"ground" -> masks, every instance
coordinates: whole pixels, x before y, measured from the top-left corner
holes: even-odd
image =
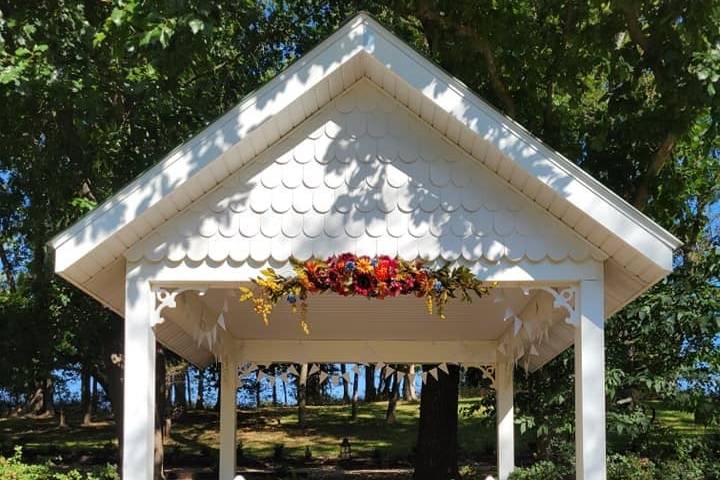
[[[287,478],[322,478],[405,479],[411,477],[410,461],[417,432],[419,406],[415,403],[400,403],[398,407],[396,424],[388,425],[384,418],[387,402],[360,404],[358,420],[350,422],[350,407],[346,405],[308,406],[308,426],[304,431],[296,425],[296,407],[271,407],[238,410],[238,448],[240,469],[248,480],[276,478],[287,474]],[[31,462],[54,458],[56,463],[77,466],[114,462],[116,451],[113,424],[109,421],[101,421],[87,427],[77,426],[78,420],[70,413],[68,428],[59,428],[56,419],[0,418],[0,449],[7,456],[15,445],[22,445],[25,460]],[[166,462],[171,478],[211,478],[218,456],[218,414],[212,411],[189,411],[173,424],[171,437],[166,446]],[[494,427],[481,412],[468,417],[461,416],[459,432],[463,463],[477,471],[490,472],[494,463]],[[682,433],[700,433],[691,415],[664,407],[658,410],[658,419]],[[339,446],[343,438],[349,438],[354,459],[350,462],[339,462]],[[520,441],[518,447],[520,455],[527,454],[527,447]],[[462,399],[461,408],[472,403],[474,399]]]

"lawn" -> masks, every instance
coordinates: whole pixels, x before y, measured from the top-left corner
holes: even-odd
[[[296,424],[296,407],[271,407],[238,410],[238,438],[239,464],[247,469],[268,470],[269,465],[320,466],[334,463],[339,455],[339,445],[343,438],[349,438],[354,457],[366,459],[375,466],[409,467],[417,433],[420,406],[416,403],[399,403],[395,423],[389,425],[385,420],[386,401],[360,405],[358,419],[350,422],[350,407],[346,405],[308,406],[308,427],[301,430]],[[77,466],[115,462],[114,424],[109,421],[98,422],[88,427],[80,427],[72,411],[69,415],[69,428],[60,429],[55,419],[0,418],[0,447],[7,456],[15,445],[22,445],[25,459],[30,462],[53,458],[59,463]],[[175,473],[187,468],[210,471],[214,468],[218,455],[218,414],[213,411],[189,411],[173,424],[171,436],[166,445],[166,463]],[[462,458],[490,466],[494,464],[495,430],[483,413],[479,412],[471,416],[460,415],[459,438]],[[703,434],[704,430],[694,423],[691,414],[657,404],[658,421],[684,434]],[[527,446],[520,436],[517,447],[519,457],[528,454]],[[461,399],[461,408],[472,403],[475,399]],[[308,452],[312,458],[309,462],[305,457]],[[282,459],[276,458],[280,451]]]

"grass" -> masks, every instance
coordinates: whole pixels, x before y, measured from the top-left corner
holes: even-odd
[[[302,430],[297,426],[296,407],[271,407],[238,410],[238,444],[241,451],[240,465],[258,465],[272,460],[277,445],[282,445],[285,462],[296,462],[302,460],[308,447],[316,463],[338,459],[340,442],[347,436],[351,444],[354,457],[373,459],[396,465],[409,464],[416,440],[419,416],[419,403],[398,403],[395,424],[387,424],[385,417],[386,402],[360,404],[358,420],[350,421],[350,407],[346,405],[308,406],[308,427]],[[112,421],[102,421],[86,427],[78,426],[79,416],[68,413],[69,428],[59,429],[56,419],[0,418],[0,454],[9,455],[15,445],[22,445],[26,461],[41,461],[47,458],[60,458],[61,463],[71,465],[102,464],[115,461],[117,445],[114,439],[115,430]],[[173,424],[171,435],[166,444],[166,464],[177,467],[194,467],[213,468],[218,457],[218,413],[211,411],[189,411]],[[490,464],[494,464],[495,428],[481,411],[469,417],[460,416],[459,441],[462,457]],[[653,405],[660,423],[684,435],[695,435],[709,432],[694,422],[692,414],[659,403]],[[518,435],[518,455],[530,454],[523,437]],[[472,398],[461,399],[461,409],[477,400]]]

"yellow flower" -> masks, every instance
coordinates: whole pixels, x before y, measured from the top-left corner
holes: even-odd
[[[356,268],[358,272],[363,273],[367,273],[371,272],[373,268],[370,259],[367,257],[359,257],[356,263]]]

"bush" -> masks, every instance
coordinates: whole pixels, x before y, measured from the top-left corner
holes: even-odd
[[[22,462],[22,447],[16,446],[12,457],[8,459],[0,456],[0,479],[25,480],[119,480],[119,477],[114,466],[109,465],[89,472],[81,472],[75,469],[65,472],[58,471],[58,468],[49,462],[45,464],[35,465],[29,465]]]
[[[563,480],[569,477],[570,473],[566,468],[557,465],[549,461],[540,461],[529,467],[525,468],[518,468],[509,476],[509,480]]]
[[[653,462],[646,458],[642,458],[632,455],[613,454],[607,457],[607,476],[608,480],[652,480],[656,478],[656,467]]]

